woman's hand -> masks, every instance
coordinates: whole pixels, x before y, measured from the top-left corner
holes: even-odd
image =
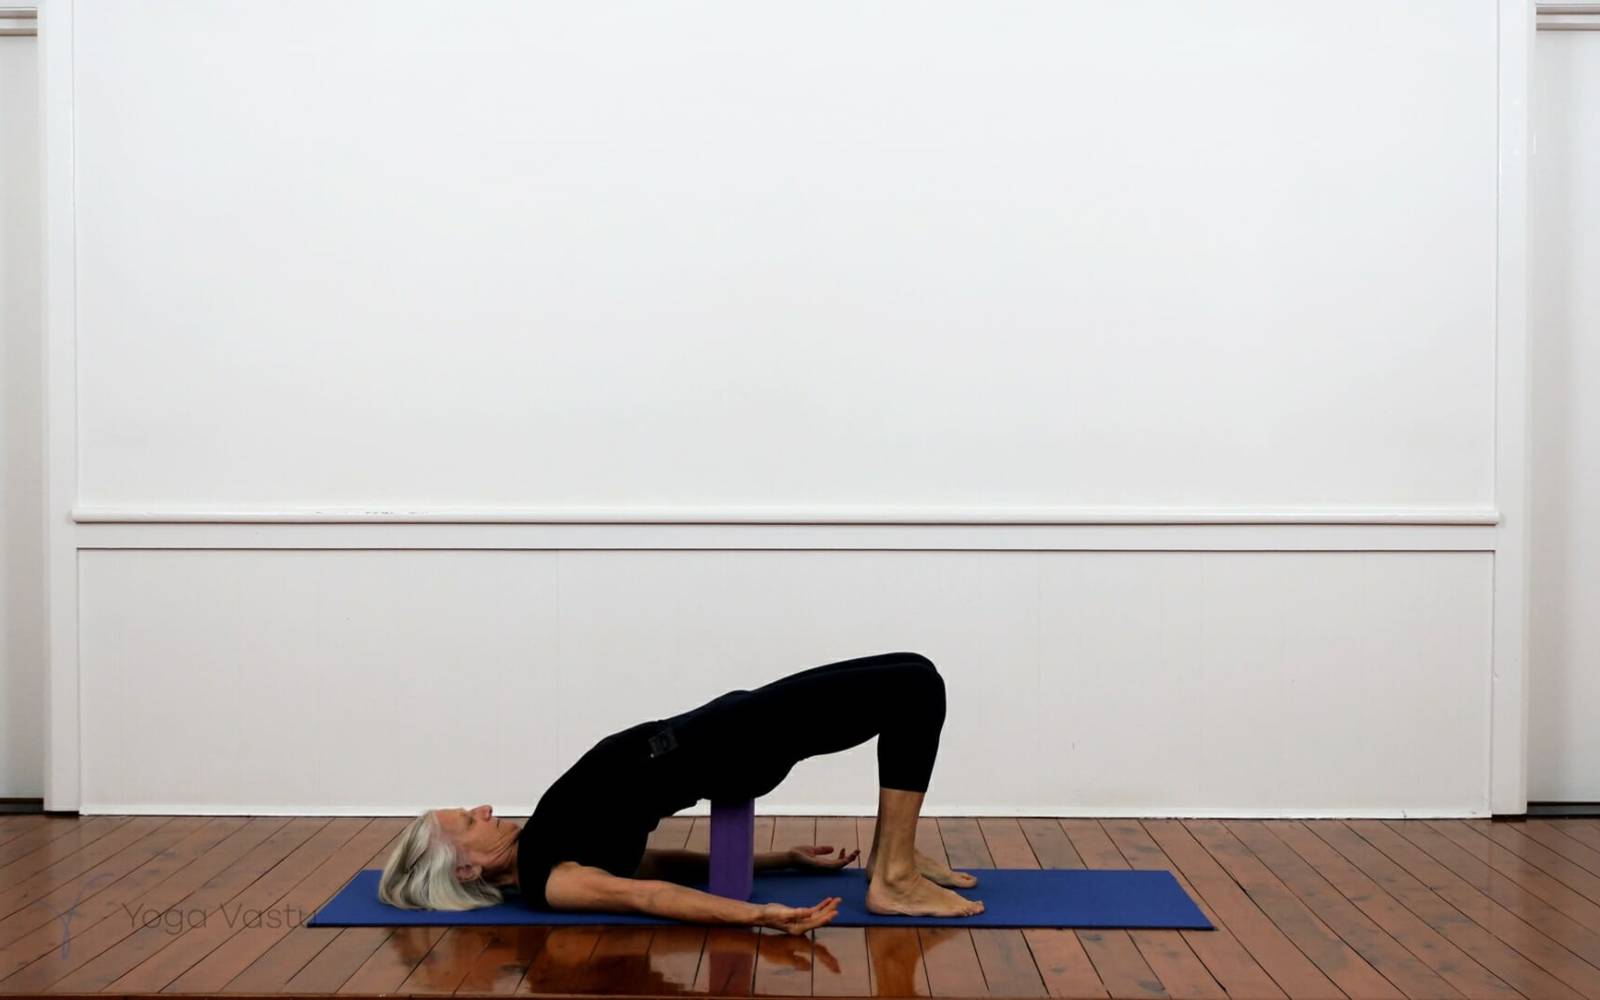
[[[834,870],[846,867],[861,854],[857,848],[846,852],[843,847],[839,847],[837,856],[830,856],[835,849],[828,845],[818,846],[807,845],[792,847],[787,854],[789,867]]]
[[[829,897],[811,907],[795,908],[776,903],[761,904],[759,925],[785,931],[790,934],[799,935],[831,921],[836,914],[841,897]]]

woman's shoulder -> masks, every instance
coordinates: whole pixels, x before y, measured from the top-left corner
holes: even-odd
[[[545,888],[549,875],[556,860],[532,843],[519,843],[517,866],[517,892],[526,904],[537,909],[549,909]],[[528,829],[525,823],[524,832]]]

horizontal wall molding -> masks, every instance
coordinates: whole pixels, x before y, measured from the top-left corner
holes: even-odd
[[[146,522],[70,524],[77,549],[624,550],[844,550],[1137,551],[1495,551],[1504,544],[1505,524],[1325,523],[884,524],[504,523],[449,523]]]
[[[36,36],[38,32],[38,14],[36,5],[27,6],[0,6],[0,37],[13,36]]]
[[[73,509],[77,549],[516,549],[935,550],[1164,550],[1493,551],[1504,528],[1494,508],[1120,508],[970,507],[645,508],[204,510],[80,507]]]
[[[1590,2],[1586,3],[1540,3],[1536,4],[1537,18],[1537,29],[1541,31],[1600,31],[1600,3]]]
[[[1351,507],[1317,508],[1105,507],[996,506],[971,506],[643,507],[445,508],[385,509],[333,508],[260,510],[156,509],[75,506],[71,517],[81,523],[200,524],[204,523],[307,524],[399,523],[408,524],[944,524],[1147,525],[1182,524],[1350,524],[1492,525],[1499,522],[1498,510],[1480,507]]]

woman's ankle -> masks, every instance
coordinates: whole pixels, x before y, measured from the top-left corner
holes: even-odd
[[[869,866],[869,881],[880,880],[891,886],[902,886],[914,882],[922,877],[914,858],[893,862],[886,858],[875,859]]]

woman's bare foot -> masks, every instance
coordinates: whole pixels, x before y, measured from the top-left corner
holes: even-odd
[[[947,916],[956,917],[973,915],[983,912],[985,906],[981,901],[966,899],[950,889],[935,884],[919,873],[908,880],[893,882],[882,876],[872,876],[866,897],[866,907],[871,913],[925,916]]]
[[[915,851],[916,864],[918,873],[937,885],[952,888],[971,888],[978,884],[977,878],[969,873],[955,871],[920,851]],[[869,876],[874,870],[874,858],[869,855],[866,866]]]

